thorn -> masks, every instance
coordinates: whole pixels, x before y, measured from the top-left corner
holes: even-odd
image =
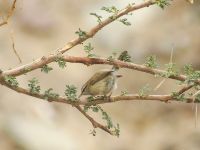
[[[166,78],[162,80],[154,89],[154,91],[157,91],[166,80]]]

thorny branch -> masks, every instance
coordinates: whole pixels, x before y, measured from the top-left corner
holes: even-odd
[[[99,128],[103,130],[112,135],[114,134],[106,127],[107,126],[101,125],[101,124],[97,122],[84,111],[81,107],[77,105],[78,106],[75,106],[87,119],[91,122],[94,128]]]
[[[48,56],[43,56],[43,57],[32,62],[10,70],[4,71],[2,72],[0,69],[0,84],[1,84],[17,92],[31,96],[41,99],[46,100],[44,94],[36,93],[32,93],[27,89],[23,88],[19,86],[12,86],[5,81],[5,76],[19,76],[32,71],[50,63],[54,62],[57,58],[61,57],[64,61],[74,63],[82,63],[86,65],[101,64],[114,65],[119,67],[124,68],[135,70],[155,75],[163,74],[167,71],[152,68],[137,64],[125,62],[117,60],[110,61],[106,59],[98,58],[77,57],[73,56],[69,56],[67,55],[63,56],[64,53],[72,48],[77,45],[80,44],[86,40],[93,37],[96,33],[106,26],[122,16],[139,9],[155,4],[156,3],[150,0],[136,5],[129,5],[125,8],[119,11],[115,14],[113,16],[109,17],[94,27],[88,32],[86,32],[86,36],[83,38],[79,37],[67,43],[63,48],[59,48],[55,53]],[[179,99],[170,94],[166,95],[148,95],[142,96],[138,94],[130,94],[132,95],[117,96],[113,96],[108,99],[97,98],[92,101],[84,101],[79,99],[75,101],[71,101],[64,97],[59,96],[55,98],[48,97],[48,102],[57,102],[69,104],[77,108],[92,124],[94,128],[99,128],[107,132],[112,135],[112,132],[106,127],[97,122],[82,109],[80,105],[85,105],[89,106],[94,105],[107,103],[111,103],[119,101],[142,100],[154,100],[163,102],[167,102],[170,100],[179,101]],[[17,0],[14,0],[11,8],[7,15],[5,20],[0,24],[2,26],[8,23],[8,19],[12,16],[15,6]],[[171,75],[167,78],[169,78],[181,81],[186,81],[186,75]],[[177,97],[190,89],[195,85],[187,85],[179,90],[177,93]],[[200,101],[194,101],[194,99],[192,98],[186,98],[185,102],[191,103]],[[200,80],[195,80],[195,84],[200,84]]]

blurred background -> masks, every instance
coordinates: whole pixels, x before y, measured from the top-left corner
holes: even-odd
[[[91,150],[161,150],[200,150],[200,120],[198,116],[197,125],[195,129],[195,116],[193,104],[187,104],[174,102],[170,103],[164,103],[153,101],[141,101],[119,102],[101,105],[111,117],[114,123],[119,123],[121,132],[119,138],[111,136],[98,128],[96,137],[91,135],[92,126],[88,120],[74,108],[68,105],[54,103],[50,103],[28,96],[17,93],[5,87],[0,86],[0,150],[80,150],[84,149]],[[92,39],[88,40],[82,44],[75,47],[65,54],[67,55],[82,56],[86,56],[82,46],[90,42],[95,47],[94,51],[98,56],[105,57],[112,55],[112,53],[127,50],[135,63],[143,64],[146,56],[152,55],[156,55],[159,63],[159,68],[164,68],[164,64],[169,63],[170,53],[173,46],[174,50],[173,61],[181,69],[186,64],[191,64],[198,70],[200,67],[200,44],[199,40],[200,30],[200,1],[196,0],[192,6],[185,1],[177,1],[165,9],[164,11],[156,6],[146,8],[133,12],[132,16],[126,16],[133,26],[125,26],[119,22],[115,22],[109,25],[102,30]],[[80,28],[87,31],[97,23],[95,17],[88,14],[94,11],[105,18],[108,15],[99,9],[103,6],[110,6],[114,5],[118,8],[122,8],[133,2],[139,3],[143,1],[137,0],[133,1],[127,0],[103,0],[99,1],[87,0],[61,0],[57,1],[39,0],[18,0],[14,14],[10,19],[8,25],[0,27],[0,69],[5,70],[25,64],[43,56],[52,53],[58,48],[63,46],[69,41],[77,37],[74,33]],[[48,74],[41,73],[39,69],[17,78],[20,83],[20,85],[27,88],[28,80],[36,76],[39,79],[41,88],[44,90],[51,87],[61,95],[64,95],[65,84],[72,84],[78,87],[78,94],[81,87],[96,70],[110,68],[112,66],[100,65],[87,66],[80,64],[75,64],[67,63],[66,69],[60,69],[57,64],[53,63],[49,65],[55,69]],[[114,96],[126,90],[129,93],[136,93],[148,83],[151,88],[155,88],[162,80],[151,75],[132,70],[120,69],[119,73],[124,76],[118,81],[118,89],[114,92]],[[151,92],[151,94],[168,94],[175,90],[180,88],[174,80],[169,79],[155,92]],[[0,0],[0,17],[5,16],[11,5],[12,0]],[[20,64],[12,49],[12,45],[11,34],[13,34],[16,48],[23,62]],[[101,122],[101,117],[96,118]]]

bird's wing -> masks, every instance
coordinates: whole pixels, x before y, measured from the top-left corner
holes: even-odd
[[[81,93],[85,92],[84,91],[88,86],[89,85],[93,85],[99,81],[103,79],[112,72],[114,71],[112,70],[110,71],[101,71],[94,74],[83,86],[81,90]]]

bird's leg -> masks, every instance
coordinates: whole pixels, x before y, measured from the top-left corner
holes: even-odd
[[[107,100],[112,101],[111,98],[112,92],[108,95],[109,99]]]
[[[104,100],[112,101],[111,100],[111,98],[110,98],[112,94],[112,91],[110,94],[106,95],[104,95]]]

